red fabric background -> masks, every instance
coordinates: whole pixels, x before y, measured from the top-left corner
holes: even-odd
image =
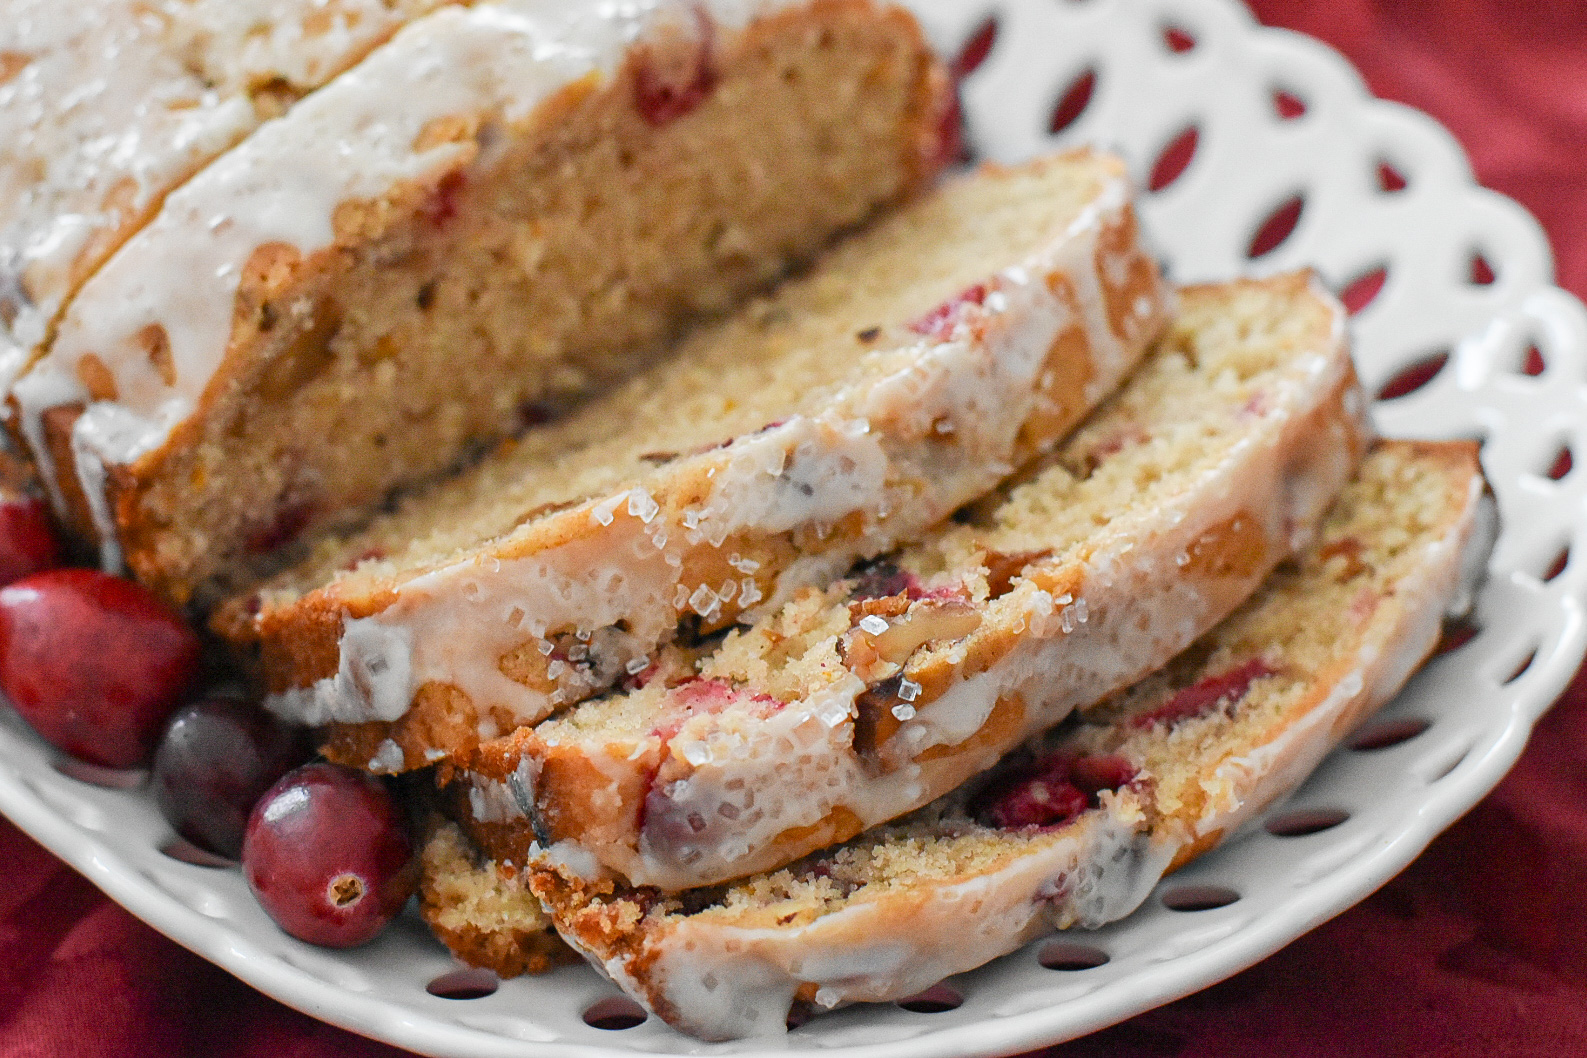
[[[1090,1037],[1043,1052],[1045,1058],[1237,1058],[1276,1055],[1587,1055],[1587,720],[1587,677],[1581,677],[1541,725],[1525,757],[1501,787],[1379,893],[1261,964],[1218,986]],[[0,820],[0,1058],[196,1055],[270,1058],[399,1055],[398,1051],[314,1022],[271,1001],[142,926],[8,824]],[[1587,141],[1587,7],[1566,0],[1254,0],[1260,19],[1316,35],[1340,48],[1359,66],[1375,93],[1420,107],[1442,120],[1467,147],[1482,182],[1516,198],[1541,219],[1554,243],[1562,285],[1587,297],[1587,184],[1580,164]]]

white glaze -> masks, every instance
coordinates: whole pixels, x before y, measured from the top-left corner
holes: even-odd
[[[730,533],[780,534],[805,527],[818,529],[805,554],[783,571],[756,569],[775,578],[766,599],[746,611],[746,620],[767,612],[812,578],[828,577],[925,530],[1005,476],[1019,429],[1034,406],[1036,378],[1053,343],[1069,326],[1081,325],[1091,349],[1105,350],[1094,372],[1111,390],[1142,349],[1142,334],[1113,335],[1101,305],[1076,311],[1044,282],[1048,275],[1092,276],[1076,285],[1101,297],[1095,275],[1097,234],[1128,208],[1123,180],[1112,180],[1069,228],[1022,266],[1024,277],[994,279],[1001,307],[983,312],[978,330],[963,321],[947,339],[872,354],[891,370],[838,389],[819,413],[797,415],[718,450],[677,461],[662,473],[705,475],[713,486],[702,504],[673,514],[637,484],[551,517],[578,519],[584,531],[570,542],[520,557],[495,557],[494,550],[511,551],[512,539],[398,585],[394,602],[366,620],[406,630],[412,658],[407,666],[389,666],[392,701],[428,682],[452,684],[470,696],[485,739],[504,730],[491,715],[504,711],[515,725],[530,724],[609,685],[629,665],[671,637],[680,617],[690,612],[714,620],[722,603],[761,587],[748,575],[708,584],[685,583],[678,577],[691,550],[721,547]],[[501,674],[499,659],[531,637],[570,633],[600,638],[595,674],[568,666],[548,673],[551,689],[528,687]],[[279,714],[315,724],[329,713],[304,705],[349,688],[339,676],[323,678],[309,696],[297,689],[275,697],[269,706]],[[858,537],[825,536],[822,530],[859,511],[866,527]],[[395,719],[345,701],[336,707],[335,719]],[[955,424],[955,446],[933,443],[932,424],[945,418]]]
[[[763,719],[746,706],[692,717],[664,744],[659,736],[608,742],[599,736],[551,735],[547,743],[575,741],[583,760],[616,776],[652,749],[671,759],[645,810],[645,827],[625,841],[603,841],[589,851],[612,871],[632,882],[677,891],[771,869],[806,851],[775,840],[786,831],[815,825],[842,807],[869,827],[897,817],[938,797],[1020,742],[1161,666],[1212,626],[1255,589],[1265,569],[1226,579],[1181,577],[1182,561],[1205,534],[1237,516],[1265,519],[1260,535],[1278,550],[1306,541],[1354,467],[1348,452],[1361,449],[1366,426],[1336,407],[1323,431],[1302,425],[1327,408],[1350,404],[1339,396],[1351,369],[1341,330],[1335,330],[1331,347],[1300,358],[1265,384],[1269,408],[1181,493],[1116,518],[1078,549],[1076,595],[1053,597],[1029,579],[984,607],[980,627],[953,648],[960,660],[994,651],[991,663],[967,678],[955,671],[949,686],[937,699],[917,707],[879,752],[880,768],[854,749],[853,720],[864,684],[851,672]],[[1020,724],[997,743],[921,761],[935,747],[957,747],[982,729],[998,701],[1018,698],[1026,708]],[[1024,630],[1012,648],[989,646],[1009,627]],[[612,814],[627,817],[632,807],[620,806]]]
[[[706,1040],[782,1035],[795,992],[805,983],[816,984],[816,1003],[822,1007],[903,998],[952,974],[979,966],[1060,925],[1098,926],[1128,914],[1144,900],[1172,858],[1175,846],[1143,837],[1139,814],[1126,804],[1090,814],[1055,841],[1045,842],[989,872],[934,884],[922,883],[906,893],[866,898],[863,892],[835,911],[805,925],[781,929],[740,927],[705,915],[672,917],[644,946],[657,957],[642,979],[633,976],[624,960],[585,953],[605,973],[653,1010],[663,1004],[676,1013],[673,1026]]]
[[[293,722],[316,726],[336,721],[353,722],[375,719],[393,719],[407,710],[410,700],[413,641],[407,628],[387,626],[373,619],[350,619],[344,623],[338,672],[306,688],[298,688],[265,698],[265,706],[280,716]]]
[[[1179,849],[1206,835],[1227,836],[1300,784],[1348,728],[1343,721],[1360,718],[1395,695],[1435,644],[1441,620],[1468,585],[1468,570],[1485,561],[1493,540],[1486,534],[1482,482],[1474,478],[1474,489],[1449,532],[1420,546],[1417,565],[1399,582],[1359,641],[1337,660],[1320,700],[1267,742],[1217,765],[1207,807],[1195,818],[1162,818],[1146,833],[1132,793],[1104,794],[1103,805],[1063,832],[1064,840],[1018,853],[999,867],[965,879],[917,881],[902,893],[871,896],[862,889],[835,910],[797,928],[740,927],[721,911],[671,916],[644,935],[641,949],[651,964],[637,977],[623,958],[584,953],[650,1009],[669,1012],[673,1026],[709,1041],[779,1033],[795,993],[802,984],[815,983],[820,1006],[897,999],[994,958],[1053,928],[1100,925],[1129,913],[1145,898]],[[945,799],[942,814],[951,818],[960,792]]]
[[[471,817],[482,822],[493,823],[509,823],[525,818],[525,808],[533,804],[533,789],[539,773],[539,762],[525,757],[504,782],[493,781],[470,784],[468,795]]]

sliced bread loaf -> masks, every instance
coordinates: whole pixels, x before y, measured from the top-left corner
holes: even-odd
[[[521,862],[536,839],[578,875],[610,870],[630,882],[676,891],[767,870],[924,805],[993,763],[1025,738],[1157,669],[1246,598],[1276,563],[1306,541],[1365,448],[1364,404],[1345,344],[1342,308],[1304,274],[1184,290],[1177,317],[1140,370],[1078,433],[993,496],[913,546],[798,598],[696,662],[638,674],[634,690],[590,701],[557,718],[482,746],[459,814],[496,858]]]
[[[360,533],[324,545],[311,559],[223,609],[214,624],[242,647],[257,646],[274,711],[300,722],[335,725],[326,750],[335,759],[376,770],[396,771],[459,755],[641,671],[660,643],[718,628],[921,532],[997,483],[1019,461],[1048,447],[1123,379],[1167,316],[1157,269],[1138,245],[1121,162],[1084,151],[960,178],[839,245],[810,272],[720,323],[693,332],[671,359],[498,451],[458,479],[423,493]]]
[[[1326,521],[1320,541],[1297,563],[1281,569],[1255,598],[1162,674],[1053,733],[1039,751],[1008,761],[988,778],[904,820],[788,868],[728,887],[671,897],[535,866],[528,885],[545,901],[561,934],[623,988],[675,1028],[711,1040],[781,1032],[793,1001],[823,1006],[903,998],[953,973],[968,970],[1055,928],[1098,925],[1131,912],[1165,871],[1201,852],[1298,784],[1337,740],[1396,691],[1435,646],[1442,616],[1465,604],[1485,560],[1493,526],[1473,443],[1383,442]]]
[[[48,352],[12,388],[21,430],[72,521],[166,597],[201,608],[279,563],[285,544],[369,515],[395,488],[425,482],[579,396],[626,374],[691,314],[717,312],[937,173],[949,100],[944,75],[907,12],[878,0],[678,0],[627,5],[594,0],[503,0],[437,11],[410,25],[357,66],[263,126],[165,198],[154,218],[96,272],[67,309]]]
[[[0,390],[9,384],[45,344],[58,315],[75,290],[158,209],[165,195],[258,125],[362,58],[403,24],[449,0],[6,0],[0,25],[0,353]]]

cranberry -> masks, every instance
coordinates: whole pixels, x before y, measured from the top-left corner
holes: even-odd
[[[746,692],[721,679],[694,678],[679,685],[672,690],[662,708],[662,713],[651,734],[665,741],[674,738],[689,719],[697,715],[716,715],[735,705],[740,705],[749,709],[752,715],[763,718],[773,714],[785,704],[766,694]]]
[[[1205,714],[1221,703],[1235,704],[1245,696],[1253,682],[1276,673],[1259,658],[1255,658],[1223,673],[1206,677],[1194,684],[1181,690],[1161,706],[1133,718],[1131,722],[1136,728],[1145,729],[1160,723],[1172,725],[1180,721]]]
[[[986,825],[1005,829],[1059,826],[1098,804],[1097,795],[1103,790],[1116,789],[1136,778],[1137,770],[1125,759],[1116,755],[1082,756],[1059,752],[1010,772],[978,794],[971,807],[972,815]]]
[[[262,907],[285,932],[311,943],[332,947],[352,947],[369,941],[398,913],[413,889],[412,845],[399,804],[384,785],[376,778],[326,763],[311,763],[286,774],[257,802],[249,819],[242,851],[243,872]]]
[[[61,550],[44,503],[36,497],[21,495],[0,497],[0,585],[8,584],[31,574],[55,567],[61,562]]]
[[[656,62],[657,56],[647,53],[637,69],[634,82],[634,104],[642,119],[653,127],[663,127],[691,113],[701,105],[716,87],[718,76],[714,66],[714,24],[702,10],[695,9],[697,39],[691,47],[667,58],[666,62]]]
[[[108,767],[134,767],[148,760],[167,716],[176,708],[196,673],[200,658],[200,640],[181,618],[138,584],[88,569],[59,569],[33,574],[0,590],[0,687],[25,720],[56,747],[92,763]]]
[[[856,600],[878,599],[907,594],[911,598],[920,598],[920,581],[915,575],[884,559],[877,559],[858,567],[848,575],[853,582],[849,597]]]
[[[311,522],[317,510],[317,505],[304,501],[287,504],[278,509],[268,523],[258,528],[247,537],[244,543],[245,551],[250,555],[265,555],[285,546],[295,540]]]
[[[442,227],[456,217],[459,207],[459,197],[467,181],[465,174],[459,170],[453,170],[444,175],[438,182],[434,190],[421,208],[421,213],[428,222],[437,227]]]
[[[285,726],[249,703],[229,698],[207,698],[180,708],[170,719],[154,757],[152,784],[159,810],[183,838],[204,849],[234,859],[240,856],[248,817],[257,799],[286,772],[307,759],[309,752],[302,731]]]
[[[970,287],[908,324],[910,330],[938,341],[946,341],[951,335],[968,305],[983,305],[988,292],[987,288],[980,283]]]
[[[989,807],[985,815],[990,825],[1000,828],[1041,827],[1058,825],[1077,816],[1089,806],[1089,800],[1084,792],[1070,782],[1038,776],[1018,785]]]

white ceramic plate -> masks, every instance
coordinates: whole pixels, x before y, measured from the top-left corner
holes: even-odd
[[[585,967],[505,983],[487,997],[458,1001],[428,994],[426,985],[457,967],[411,916],[365,950],[335,954],[284,937],[253,903],[237,870],[196,867],[161,854],[170,835],[144,792],[96,787],[56,771],[54,756],[8,711],[0,710],[0,810],[153,927],[275,997],[314,1016],[429,1055],[594,1057],[625,1052],[783,1054],[839,1050],[855,1058],[925,1058],[1009,1053],[1083,1034],[1207,985],[1246,967],[1373,891],[1496,784],[1519,753],[1535,720],[1567,683],[1587,645],[1582,615],[1587,563],[1561,554],[1587,557],[1586,472],[1560,473],[1562,451],[1587,452],[1587,314],[1551,282],[1550,254],[1537,224],[1512,202],[1475,186],[1458,145],[1425,115],[1370,98],[1342,58],[1311,39],[1258,27],[1228,0],[915,0],[935,39],[952,54],[996,17],[992,51],[964,86],[971,139],[982,155],[1012,162],[1059,144],[1093,140],[1124,152],[1144,185],[1169,173],[1162,151],[1196,129],[1194,156],[1172,184],[1142,197],[1143,220],[1178,281],[1310,266],[1355,298],[1386,279],[1354,323],[1361,373],[1373,392],[1409,364],[1447,354],[1445,365],[1426,386],[1377,408],[1386,434],[1479,437],[1504,524],[1476,610],[1482,632],[1464,648],[1434,661],[1375,723],[1416,721],[1427,729],[1389,749],[1337,751],[1291,801],[1268,815],[1320,807],[1349,818],[1310,836],[1275,837],[1260,826],[1172,878],[1134,917],[1100,931],[1037,944],[949,982],[959,1006],[929,1014],[885,1004],[822,1015],[782,1040],[700,1045],[653,1020],[618,1032],[586,1025],[583,1014],[615,991]],[[1250,246],[1270,214],[1303,200],[1295,229],[1272,251],[1252,259]],[[1171,911],[1160,898],[1196,886],[1224,888],[1240,898],[1214,910]],[[1090,80],[1090,103],[1056,137],[1049,132],[1056,107],[1072,112]],[[1043,950],[1068,965],[1108,960],[1089,969],[1044,969]]]

